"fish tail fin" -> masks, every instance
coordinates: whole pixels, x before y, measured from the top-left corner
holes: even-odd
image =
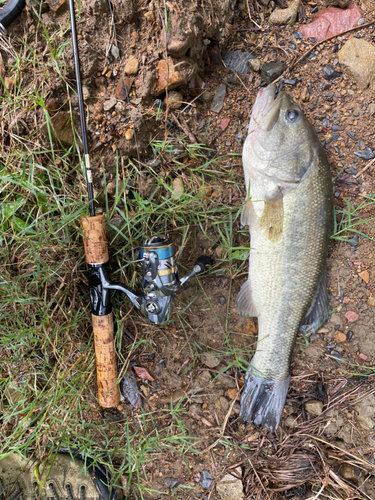
[[[245,379],[245,384],[241,399],[241,406],[239,418],[246,422],[253,422],[257,425],[268,428],[272,433],[276,430],[279,424],[285,403],[290,381],[290,375],[284,380],[273,380],[263,376],[253,368],[250,363]]]

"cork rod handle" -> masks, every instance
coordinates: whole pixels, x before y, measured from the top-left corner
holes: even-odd
[[[110,408],[118,405],[120,401],[120,393],[117,381],[117,367],[114,336],[114,325],[112,311],[108,314],[103,316],[92,314],[92,318],[95,346],[97,374],[98,396],[98,400],[100,405],[105,408]],[[103,214],[91,217],[82,217],[81,222],[82,230],[84,234],[84,244],[87,264],[104,264],[109,260],[105,229],[105,220]]]

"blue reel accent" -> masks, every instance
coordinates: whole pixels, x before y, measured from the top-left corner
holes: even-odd
[[[144,248],[140,248],[140,257],[143,258],[145,250],[146,251],[152,251],[157,253],[159,260],[159,261],[164,260],[165,260],[174,256],[174,251],[173,244],[168,245],[170,246],[160,248],[149,246],[151,247]]]

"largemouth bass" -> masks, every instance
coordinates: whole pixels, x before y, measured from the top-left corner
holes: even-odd
[[[243,164],[248,200],[244,206],[241,218],[242,225],[249,225],[250,242],[249,277],[241,289],[236,301],[236,307],[239,314],[245,317],[258,317],[258,337],[257,348],[245,376],[245,384],[241,399],[240,418],[274,430],[278,427],[289,385],[291,358],[298,331],[312,332],[319,328],[328,318],[330,311],[326,288],[326,258],[333,211],[332,188],[330,169],[325,153],[314,130],[298,106],[286,92],[280,92],[276,98],[276,85],[272,84],[259,92],[253,108],[248,134],[243,149]]]

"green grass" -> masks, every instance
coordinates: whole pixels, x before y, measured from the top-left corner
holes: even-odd
[[[13,452],[32,455],[41,462],[59,446],[78,449],[109,467],[116,482],[123,476],[133,499],[152,494],[152,484],[148,481],[145,468],[148,462],[170,453],[184,458],[199,452],[184,423],[186,400],[153,413],[143,410],[119,424],[102,423],[102,412],[96,399],[94,346],[92,336],[86,271],[79,219],[87,210],[86,190],[77,141],[68,147],[53,141],[54,132],[47,109],[51,70],[57,71],[68,93],[72,93],[72,84],[64,79],[65,70],[62,56],[65,45],[60,43],[68,27],[59,27],[50,34],[39,17],[37,33],[11,47],[2,39],[2,49],[14,59],[13,68],[6,67],[6,76],[15,76],[15,88],[6,89],[2,78],[0,92],[0,115],[8,126],[2,139],[0,165],[0,308],[1,312],[0,363],[0,459]],[[182,276],[193,263],[188,257],[199,233],[213,246],[220,245],[226,250],[224,256],[216,261],[211,273],[235,275],[242,272],[243,262],[232,258],[236,250],[234,225],[240,208],[229,206],[225,195],[228,188],[237,192],[241,176],[233,171],[228,157],[213,156],[203,144],[189,144],[184,137],[173,132],[164,140],[150,139],[147,157],[161,160],[163,168],[153,169],[133,161],[125,162],[116,155],[116,192],[109,198],[104,188],[98,206],[102,208],[113,231],[110,245],[112,277],[135,287],[139,282],[139,268],[130,262],[135,259],[135,250],[146,234],[165,233],[172,235],[179,253],[179,266]],[[144,349],[153,351],[150,332],[158,330],[150,328],[131,346],[118,334],[116,338],[120,367]],[[114,297],[115,320],[118,332],[123,331],[125,319],[145,323],[122,297]],[[236,362],[242,366],[244,354],[233,349],[229,334],[222,353],[229,366]],[[174,195],[173,180],[176,176],[182,179],[185,191],[179,198]],[[181,311],[174,321],[188,330],[183,312],[192,304],[181,302]],[[47,56],[43,58],[35,51],[31,41],[42,40]],[[198,358],[199,349],[189,344],[192,355],[191,369]],[[125,186],[128,179],[134,183],[133,198],[126,194]],[[47,136],[41,134],[40,127],[47,120]],[[95,163],[103,166],[103,160],[95,153]],[[226,328],[225,317],[218,317],[218,322]],[[155,113],[155,121],[161,120],[159,108]],[[175,499],[187,486],[179,486]],[[121,219],[121,224],[112,224],[115,217]],[[142,196],[146,184],[152,187]]]

